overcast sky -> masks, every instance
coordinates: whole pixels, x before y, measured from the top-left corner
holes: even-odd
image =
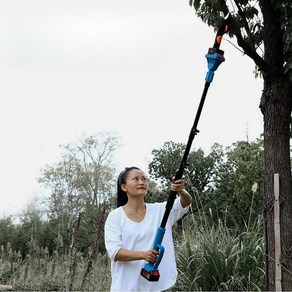
[[[74,142],[84,133],[89,135],[101,131],[115,131],[122,137],[123,147],[116,155],[118,172],[126,166],[136,165],[147,171],[147,165],[151,158],[151,150],[160,148],[167,141],[186,143],[204,87],[207,64],[205,55],[214,42],[215,31],[195,17],[195,11],[188,4],[189,0],[150,0],[146,1],[132,0],[33,0],[0,0],[0,125],[1,129],[0,164],[1,181],[0,186],[0,217],[15,213],[38,195],[37,179],[40,168],[55,161],[59,153],[58,145]],[[216,72],[208,94],[198,127],[200,132],[194,139],[193,148],[201,148],[208,152],[215,141],[227,147],[238,140],[254,139],[260,136],[263,124],[259,106],[263,80],[253,78],[254,64],[248,57],[244,56],[229,43],[227,36],[220,46],[225,52],[225,61]]]

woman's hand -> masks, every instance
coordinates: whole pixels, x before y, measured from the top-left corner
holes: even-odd
[[[184,190],[185,186],[185,181],[182,179],[178,179],[180,180],[177,180],[171,184],[171,190],[177,192],[179,194]]]
[[[184,179],[179,179],[177,180],[171,184],[171,190],[177,192],[180,196],[181,204],[183,208],[184,208],[191,204],[192,200],[192,198],[190,194],[185,190],[185,183]]]
[[[151,249],[144,252],[144,258],[147,262],[151,263],[155,263],[157,260],[157,259],[159,252],[155,250]]]

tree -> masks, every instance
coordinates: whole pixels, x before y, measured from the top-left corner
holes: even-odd
[[[82,137],[77,145],[71,144],[63,147],[67,152],[65,156],[70,162],[70,160],[74,161],[76,173],[78,173],[78,178],[76,178],[76,187],[82,192],[87,203],[97,205],[110,197],[112,193],[112,183],[113,175],[112,156],[114,151],[119,148],[120,144],[119,137],[112,133],[104,132],[86,137]]]
[[[254,142],[244,141],[239,141],[226,148],[224,155],[224,160],[219,166],[219,170],[214,180],[213,188],[206,195],[211,198],[208,207],[212,210],[214,219],[218,218],[223,219],[230,228],[234,223],[237,227],[242,226],[241,230],[244,230],[253,223],[258,221],[262,214],[263,188],[263,141],[260,139]]]
[[[41,175],[39,181],[49,193],[47,217],[51,220],[57,220],[58,230],[55,230],[56,235],[60,234],[66,238],[73,235],[76,219],[82,211],[86,213],[85,218],[92,225],[87,227],[88,231],[96,232],[98,228],[101,228],[99,219],[104,215],[104,209],[107,205],[107,201],[112,195],[115,186],[114,175],[114,168],[112,160],[113,152],[120,146],[119,137],[112,133],[105,132],[85,137],[84,135],[76,144],[69,144],[61,147],[63,151],[60,161],[52,165],[48,165],[41,171]],[[67,234],[69,230],[71,234]]]
[[[201,206],[207,205],[208,203],[204,194],[211,186],[218,169],[218,164],[222,163],[222,159],[223,155],[222,148],[219,144],[214,144],[211,150],[210,154],[206,155],[202,149],[194,150],[189,153],[188,164],[185,175],[187,181],[188,189],[192,195],[197,199],[193,201],[194,206],[193,210],[195,210],[199,207],[195,203],[199,201]],[[185,147],[185,145],[181,143],[175,143],[171,141],[164,143],[161,149],[155,149],[152,151],[153,159],[149,164],[149,172],[152,178],[158,179],[165,192],[169,192],[170,183],[180,163]]]
[[[219,11],[223,12],[233,29],[229,33],[230,37],[236,37],[238,45],[246,55],[254,61],[258,71],[263,78],[263,91],[260,103],[260,108],[263,115],[264,127],[264,170],[265,174],[264,185],[264,214],[266,238],[266,258],[267,290],[275,290],[275,263],[274,218],[274,204],[273,175],[278,173],[280,177],[280,187],[281,240],[282,290],[292,290],[292,278],[291,274],[292,268],[292,223],[291,219],[292,211],[292,194],[290,148],[290,134],[292,99],[292,48],[291,44],[292,20],[292,8],[290,0],[277,1],[273,0],[261,0],[257,1],[247,0],[230,0],[230,8],[224,0],[190,0],[189,2],[195,9],[198,16],[209,25],[214,25],[218,18]]]
[[[18,217],[21,223],[22,224],[26,224],[31,227],[30,228],[30,233],[26,235],[29,237],[33,237],[37,236],[40,230],[39,226],[42,225],[42,210],[40,205],[39,204],[38,199],[35,199],[30,202],[28,202],[24,209],[21,212]]]
[[[179,165],[181,157],[185,147],[185,145],[181,143],[175,143],[172,141],[168,141],[170,142],[165,142],[161,149],[156,149],[152,150],[153,160],[149,164],[149,174],[154,178],[159,180],[163,187],[168,187],[170,182],[175,174],[176,170]]]
[[[248,223],[257,221],[262,213],[261,208],[263,189],[263,143],[262,139],[258,139],[254,142],[244,141],[238,141],[225,149],[220,145],[216,143],[212,146],[210,153],[207,155],[200,149],[191,151],[188,160],[188,166],[185,172],[185,177],[187,181],[187,188],[194,198],[192,208],[194,212],[199,211],[199,215],[203,211],[206,216],[211,216],[214,222],[224,221],[228,227],[238,227],[237,229],[245,230]],[[184,144],[176,144],[173,142],[166,142],[161,149],[152,151],[153,159],[149,165],[149,172],[152,177],[160,181],[164,192],[169,191],[169,186],[172,175],[175,170],[175,162],[178,166],[184,148]]]
[[[10,217],[0,219],[0,247],[5,245],[9,242],[11,243],[13,239],[15,228],[15,227],[13,224],[12,216],[8,216]]]

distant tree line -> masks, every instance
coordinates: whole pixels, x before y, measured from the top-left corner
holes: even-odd
[[[61,155],[59,161],[54,164],[45,166],[41,171],[39,182],[44,190],[45,198],[40,202],[34,202],[27,206],[18,217],[19,223],[15,223],[12,216],[0,219],[0,246],[9,243],[13,250],[19,251],[24,259],[29,251],[29,242],[33,239],[41,248],[47,248],[51,255],[55,250],[66,253],[71,250],[74,244],[77,219],[81,218],[79,237],[78,251],[87,254],[96,243],[98,252],[104,254],[103,231],[104,220],[111,209],[115,208],[116,202],[116,170],[114,166],[113,154],[120,146],[120,138],[115,133],[103,132],[87,137],[83,136],[76,144],[61,146]],[[185,176],[187,187],[194,199],[192,209],[195,216],[202,214],[214,222],[222,221],[231,228],[243,228],[253,221],[260,220],[262,213],[263,185],[263,142],[260,138],[255,141],[239,141],[224,149],[221,145],[215,143],[208,154],[201,149],[195,149],[191,151]],[[166,200],[172,178],[179,164],[185,145],[181,143],[170,142],[165,142],[161,149],[152,150],[153,159],[149,164],[150,188],[146,201],[150,202]]]

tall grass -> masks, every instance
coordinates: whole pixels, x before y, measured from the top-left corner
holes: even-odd
[[[198,222],[192,214],[184,219],[184,228],[176,243],[176,253],[179,276],[173,291],[262,291],[265,283],[264,260],[262,228],[260,223],[252,225],[244,232],[239,232],[235,230],[229,230],[221,221],[217,224],[203,224]],[[56,250],[51,256],[46,248],[40,248],[32,238],[29,244],[30,253],[23,260],[20,253],[12,250],[10,243],[0,248],[0,283],[12,285],[14,290],[23,291],[108,291],[110,286],[110,264],[107,256],[91,251],[87,257],[78,252],[74,255],[75,259],[74,278],[72,278],[72,255]]]
[[[179,291],[263,291],[265,282],[264,259],[264,243],[262,227],[259,221],[252,226],[248,226],[245,231],[237,230],[230,230],[221,222],[208,224],[206,220],[198,222],[192,214],[185,223],[185,227],[183,232],[177,243],[176,249],[177,255],[177,262],[179,274],[177,283],[173,289]]]
[[[22,259],[20,253],[12,250],[10,244],[1,247],[0,254],[0,283],[12,285],[14,290],[19,291],[80,291],[83,284],[82,290],[87,291],[108,291],[110,284],[110,271],[108,259],[106,255],[96,254],[96,258],[92,263],[92,268],[89,274],[86,275],[86,281],[84,281],[84,277],[88,264],[88,258],[80,253],[75,254],[76,264],[74,278],[72,278],[72,271],[70,274],[70,269],[72,265],[72,256],[68,253],[60,253],[56,250],[51,256],[46,248],[40,248],[33,239],[30,242],[31,247],[30,252],[25,259]]]
[[[173,291],[263,291],[265,283],[264,258],[264,245],[262,225],[260,221],[253,223],[251,219],[243,231],[239,228],[230,230],[222,221],[215,222],[203,213],[196,217],[191,213],[184,219],[182,231],[176,235],[176,255],[179,274],[178,279]],[[97,252],[103,230],[102,227],[97,234],[95,242],[86,256],[78,251],[79,231],[80,219],[77,223],[71,249],[69,252],[64,252],[61,235],[56,238],[57,248],[51,255],[46,248],[41,248],[33,238],[27,244],[30,251],[23,260],[20,252],[14,251],[9,243],[5,246],[0,247],[0,284],[12,285],[14,290],[21,291],[108,291],[110,287],[110,263],[107,255]]]

